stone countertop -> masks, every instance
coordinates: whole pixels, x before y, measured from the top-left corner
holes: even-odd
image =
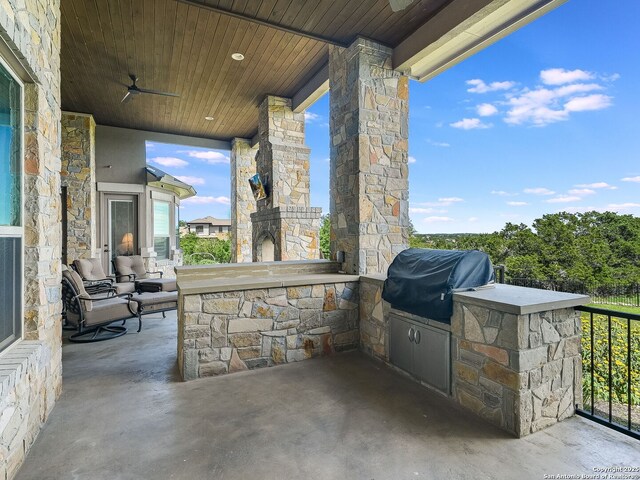
[[[382,285],[388,276],[385,274],[370,274],[368,275],[362,275],[359,277],[361,281],[373,284],[378,284]]]
[[[521,315],[565,308],[569,308],[586,304],[590,302],[590,297],[586,295],[575,294],[500,284],[496,284],[494,288],[490,288],[474,291],[469,291],[454,293],[453,299],[458,302],[480,306],[507,313]]]
[[[218,293],[239,290],[250,290],[268,288],[275,288],[334,283],[358,282],[360,278],[358,275],[336,274],[296,274],[267,276],[262,278],[250,277],[224,278],[195,279],[178,282],[179,293],[182,295],[194,295],[212,293]]]

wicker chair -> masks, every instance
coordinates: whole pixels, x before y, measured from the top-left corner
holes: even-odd
[[[112,326],[111,323],[137,317],[138,304],[131,300],[133,294],[129,293],[116,294],[115,289],[91,296],[87,293],[82,280],[78,273],[70,269],[63,269],[62,276],[62,288],[65,318],[67,324],[75,326],[77,332],[68,337],[71,342],[85,343],[105,340],[117,337],[125,334],[127,330],[124,326]]]

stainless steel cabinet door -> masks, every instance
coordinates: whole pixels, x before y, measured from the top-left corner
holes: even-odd
[[[415,327],[409,323],[395,316],[391,315],[389,321],[389,350],[390,360],[392,364],[408,372],[412,372],[413,368],[413,349],[414,345],[411,340],[415,331]]]
[[[450,375],[450,333],[424,325],[426,326],[415,327],[416,331],[414,338],[414,365],[413,369],[415,376],[443,392],[449,393]]]

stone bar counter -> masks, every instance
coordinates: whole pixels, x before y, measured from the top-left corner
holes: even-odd
[[[339,263],[319,260],[176,267],[179,293],[178,312],[178,365],[183,379],[187,380],[298,361],[339,351],[357,348],[359,339],[358,330],[359,276],[338,274]]]
[[[496,284],[495,288],[454,294],[454,308],[451,320],[451,398],[463,407],[519,437],[535,432],[573,415],[577,404],[582,404],[581,328],[579,312],[573,307],[589,303],[588,296]],[[389,305],[381,298],[384,276],[360,276],[360,347],[366,353],[389,364],[393,361],[389,356]]]

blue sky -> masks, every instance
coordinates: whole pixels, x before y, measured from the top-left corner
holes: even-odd
[[[640,15],[640,3],[630,0],[608,2],[605,11],[597,0],[570,0],[561,7],[426,83],[410,82],[410,215],[415,228],[422,233],[485,232],[500,230],[506,222],[529,224],[540,215],[562,211],[606,210],[640,215],[640,90],[637,86],[640,75],[640,31],[635,24]],[[229,217],[229,177],[228,152],[209,152],[197,149],[151,143],[147,160],[194,185],[199,197],[184,202],[181,217],[186,220],[206,215]],[[328,96],[324,96],[307,111],[307,143],[311,149],[311,204],[329,212],[329,161]]]

